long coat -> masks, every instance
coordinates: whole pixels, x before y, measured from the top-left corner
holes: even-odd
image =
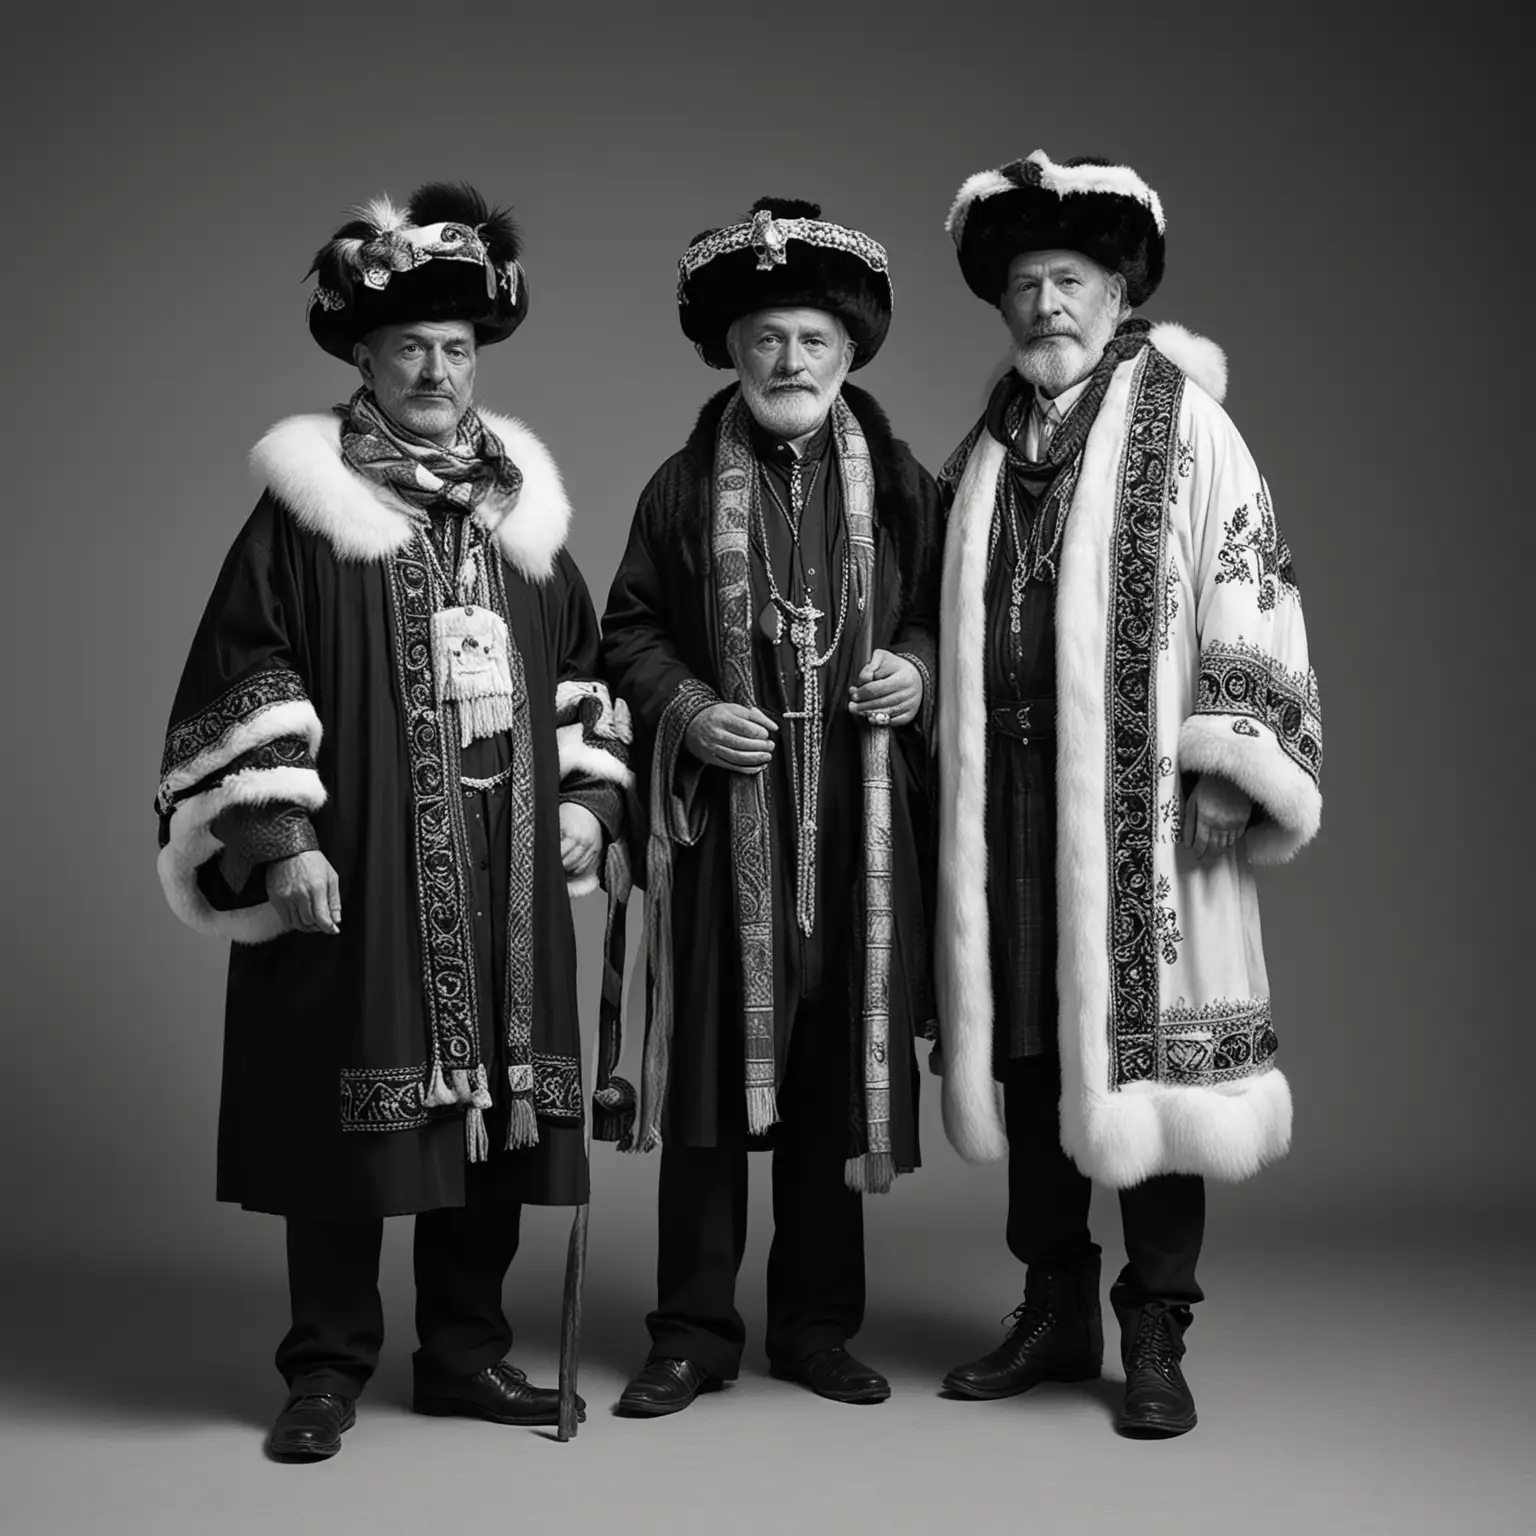
[[[612,693],[629,707],[634,729],[633,761],[641,807],[652,805],[653,776],[660,772],[688,830],[675,846],[669,907],[675,1023],[666,1093],[666,1135],[687,1145],[715,1146],[722,1119],[720,1096],[739,1082],[742,993],[732,874],[727,773],[691,763],[664,727],[690,699],[702,704],[724,693],[718,675],[719,617],[710,570],[710,534],[716,434],[734,387],[707,403],[685,448],[664,462],[642,494],[603,620],[603,669]],[[934,694],[939,563],[937,490],[869,395],[846,385],[843,394],[867,440],[875,483],[874,646],[915,656],[929,677],[925,711],[913,726],[893,733],[892,846],[895,934],[890,1011],[890,1116],[897,1169],[917,1167],[915,1039],[932,1017],[930,972],[932,847],[929,727]],[[794,913],[792,815],[777,785],[770,792],[774,904],[780,940]],[[794,1010],[780,962],[775,979],[775,1059],[782,1078]],[[851,1026],[856,1022],[862,951],[855,941],[845,966]],[[863,847],[857,800],[849,824],[838,829],[850,850]],[[859,1153],[858,1112],[854,1112],[850,1154]],[[636,828],[636,850],[645,850],[650,827]],[[834,896],[846,910],[852,895],[842,890]]]
[[[466,1145],[464,1108],[428,1106],[434,1043],[428,1008],[450,1009],[475,990],[474,876],[464,838],[453,833],[459,785],[442,780],[435,749],[442,729],[433,689],[412,513],[391,491],[354,473],[341,459],[337,416],[294,417],[270,431],[252,454],[264,494],[227,555],[192,645],[172,713],[162,773],[160,877],[172,910],[200,932],[231,939],[217,1194],[252,1209],[315,1219],[367,1218],[463,1204]],[[563,786],[595,774],[618,786],[628,771],[601,739],[586,739],[571,704],[594,693],[599,631],[588,593],[564,545],[571,512],[553,459],[521,423],[482,412],[524,475],[519,500],[494,533],[508,626],[526,685],[511,738],[519,772],[532,771],[526,802],[531,858],[503,858],[511,953],[533,1022],[532,1094],[541,1140],[525,1197],[559,1204],[586,1197],[575,947],[557,822]],[[227,808],[278,802],[303,807],[339,880],[344,918],[335,937],[283,932],[259,873],[238,896],[223,883],[214,824]]]
[[[1291,859],[1320,826],[1321,715],[1297,585],[1264,478],[1222,405],[1226,361],[1212,343],[1161,324],[1146,348],[1116,367],[1086,444],[1061,547],[1056,609],[1058,987],[1062,1145],[1085,1173],[1120,1188],[1169,1171],[1238,1180],[1288,1150],[1291,1092],[1274,1059],[1278,1047],[1261,935],[1254,866]],[[942,801],[937,957],[947,1133],[966,1157],[991,1161],[1007,1150],[993,1083],[985,843],[984,582],[1002,445],[979,429],[962,445],[960,478],[946,535],[939,724]],[[1255,821],[1229,852],[1203,864],[1180,844],[1182,807],[1196,775],[1220,774],[1254,798]]]

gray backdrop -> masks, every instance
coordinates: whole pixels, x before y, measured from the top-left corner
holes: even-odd
[[[152,800],[166,715],[192,629],[224,551],[255,499],[243,456],[271,421],[346,398],[354,378],[306,337],[304,269],[351,202],[435,178],[469,178],[523,221],[533,309],[516,338],[482,357],[480,398],[527,420],[557,455],[577,510],[572,545],[601,607],[640,488],[718,384],[677,330],[673,264],[690,234],[739,215],[760,193],[808,197],[884,242],[893,262],[896,314],[885,352],[861,376],[923,461],[936,469],[978,411],[1005,332],[964,287],[941,223],[965,176],[1036,148],[1126,159],[1159,190],[1168,213],[1168,278],[1147,312],[1216,338],[1231,359],[1230,410],[1268,476],[1301,580],[1325,714],[1324,832],[1299,863],[1263,879],[1265,928],[1283,1055],[1297,1103],[1293,1156],[1243,1189],[1214,1194],[1211,1248],[1249,1232],[1375,1229],[1395,1220],[1516,1219],[1530,1202],[1530,812],[1525,785],[1532,524],[1511,441],[1530,309],[1521,204],[1528,181],[1522,38],[1471,3],[1442,32],[1432,6],[1311,5],[875,5],[477,5],[37,9],[5,63],[4,242],[5,754],[6,1168],[0,1187],[0,1245],[17,1267],[114,1266],[279,1279],[277,1223],[215,1206],[211,1199],[224,951],[173,920],[155,881]],[[904,1271],[913,1233],[1001,1274],[1001,1171],[966,1168],[945,1144],[927,1093],[924,1170],[869,1213],[872,1254]],[[598,1261],[620,1267],[616,1335],[637,1359],[652,1256],[654,1164],[603,1153],[596,1160]],[[587,998],[595,1005],[601,910],[578,910]],[[528,1240],[556,1264],[565,1222],[552,1216]],[[977,1316],[1012,1304],[995,1282]]]

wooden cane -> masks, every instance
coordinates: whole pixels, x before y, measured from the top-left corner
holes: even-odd
[[[572,1439],[578,1433],[577,1387],[578,1363],[589,1212],[589,1203],[583,1203],[576,1210],[569,1238],[563,1296],[559,1372],[559,1401],[557,1439],[562,1442]],[[590,1155],[590,1135],[586,1143]]]

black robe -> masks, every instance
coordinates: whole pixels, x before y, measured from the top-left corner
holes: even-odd
[[[892,815],[896,939],[891,978],[890,1049],[892,1142],[898,1170],[918,1166],[917,1077],[912,1040],[932,1022],[930,954],[933,838],[929,736],[933,710],[940,564],[938,492],[869,395],[846,385],[843,394],[866,437],[874,469],[876,546],[874,647],[915,657],[926,674],[925,706],[911,726],[894,733]],[[709,550],[716,433],[733,388],[707,403],[686,446],[662,465],[642,494],[603,620],[603,672],[614,694],[630,707],[634,729],[633,763],[640,807],[649,807],[657,725],[679,689],[691,685],[717,692],[718,621]],[[674,849],[672,919],[675,1014],[664,1135],[685,1145],[716,1146],[722,1121],[721,1094],[741,1092],[742,1005],[729,832],[728,774],[685,757],[679,767],[705,828],[696,843]],[[858,733],[848,728],[846,683],[858,667],[842,670],[843,686],[828,689],[829,726],[822,788],[823,830],[818,922],[839,935],[821,984],[823,1017],[836,991],[846,996],[850,1051],[857,1053],[860,973],[850,916],[863,836],[857,769]],[[795,930],[795,848],[785,738],[790,727],[782,721],[769,779],[775,969],[774,1014],[776,1069],[781,1082],[791,1030],[802,1000],[805,951]],[[782,695],[771,645],[760,631],[753,636],[759,708],[779,719]],[[638,867],[647,841],[643,824],[632,837]],[[827,485],[836,485],[836,455],[828,449]],[[754,556],[754,603],[760,596],[761,560]]]
[[[617,830],[623,747],[587,733],[570,706],[571,691],[593,686],[599,636],[589,594],[563,543],[570,510],[543,445],[515,423],[487,416],[525,475],[521,498],[496,538],[509,629],[526,679],[526,740],[532,775],[532,864],[508,859],[505,807],[490,793],[463,803],[466,837],[432,844],[440,818],[418,816],[420,706],[432,675],[403,639],[391,568],[411,528],[404,505],[345,468],[336,452],[334,418],[297,418],[270,433],[256,454],[269,487],[229,552],[194,640],[176,699],[162,775],[161,879],[177,913],[202,930],[231,937],[217,1195],[251,1209],[313,1219],[371,1218],[463,1204],[466,1147],[464,1110],[422,1103],[430,1051],[425,952],[453,950],[462,964],[435,972],[439,988],[473,988],[494,1105],[486,1120],[498,1154],[509,1093],[493,1044],[501,1026],[509,912],[527,921],[521,963],[530,966],[537,1147],[515,1153],[526,1200],[570,1204],[587,1198],[574,936],[560,851],[559,803],[578,797]],[[226,883],[210,827],[222,803],[302,806],[339,880],[343,915],[338,936],[280,933],[259,869],[238,893]],[[429,844],[436,887],[424,901],[417,850]],[[557,741],[557,720],[577,727]]]

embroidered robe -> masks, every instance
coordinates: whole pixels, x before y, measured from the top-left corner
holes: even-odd
[[[1117,366],[1086,443],[1061,548],[1056,596],[1058,1037],[1062,1069],[1061,1131],[1064,1148],[1086,1174],[1118,1188],[1170,1171],[1239,1180],[1289,1148],[1290,1090],[1280,1071],[1253,869],[1292,858],[1320,826],[1321,717],[1297,586],[1266,483],[1221,404],[1226,366],[1213,345],[1166,324],[1152,329],[1151,345]],[[978,426],[951,461],[957,481],[946,535],[940,666],[940,862],[936,959],[947,1135],[966,1158],[993,1161],[1007,1151],[993,1080],[993,1006],[988,950],[985,670],[985,579],[1002,446]],[[1179,843],[1184,800],[1202,771],[1224,776],[1255,799],[1255,820],[1232,850],[1203,864]]]
[[[484,772],[475,758],[508,763],[509,786],[460,802],[464,792],[439,753],[447,717],[435,697],[419,513],[342,461],[337,416],[295,417],[271,430],[252,454],[264,493],[226,558],[188,656],[168,732],[160,791],[162,884],[173,910],[198,931],[231,939],[218,1162],[218,1197],[252,1209],[314,1219],[369,1218],[463,1204],[466,1134],[464,1105],[429,1106],[437,1017],[452,1017],[490,1067],[508,1018],[522,1031],[523,1082],[538,1122],[538,1146],[516,1153],[526,1200],[569,1204],[587,1198],[575,953],[569,894],[560,856],[559,803],[577,798],[619,832],[629,731],[595,676],[599,634],[589,594],[564,544],[572,512],[549,452],[520,422],[482,413],[524,475],[517,503],[488,536],[518,681],[514,729],[464,750],[464,773]],[[235,819],[277,806],[309,815],[316,844],[337,871],[343,916],[336,936],[283,933],[259,868],[232,890],[219,835]],[[515,1082],[491,1072],[489,1124],[498,1135]]]
[[[728,774],[697,763],[681,744],[691,716],[721,698],[719,620],[709,557],[716,435],[734,386],[707,403],[685,448],[665,462],[642,493],[603,619],[604,679],[632,713],[638,806],[651,806],[654,776],[663,775],[671,808],[670,977],[674,1009],[661,1134],[684,1145],[716,1146],[723,1093],[740,1093],[743,1027],[740,940],[733,883]],[[874,647],[913,656],[929,678],[924,709],[912,726],[893,732],[891,856],[895,935],[890,986],[889,1039],[891,1141],[898,1171],[918,1166],[917,1077],[912,1042],[932,1018],[930,955],[932,856],[929,748],[935,677],[939,560],[937,490],[867,394],[847,385],[842,392],[867,440],[875,487]],[[830,693],[827,712],[843,712],[826,739],[839,758],[823,768],[823,808],[836,804],[840,814],[824,823],[818,921],[839,934],[823,980],[821,1018],[835,1017],[834,996],[846,995],[851,1049],[857,1054],[864,947],[850,915],[863,847],[857,729],[849,729],[846,692]],[[773,1032],[776,1081],[782,1078],[792,1026],[801,1001],[806,950],[795,935],[795,831],[786,747],[790,724],[782,720],[768,783]],[[755,626],[751,644],[759,706],[778,719],[782,705],[777,669],[792,666]],[[850,1158],[866,1152],[858,1088],[850,1112]],[[840,502],[835,449],[827,449],[828,518]],[[652,827],[647,823],[634,831],[638,882]],[[759,557],[753,555],[754,604],[765,595]],[[656,890],[647,888],[647,923],[655,923]],[[647,992],[648,1027],[656,978]]]

